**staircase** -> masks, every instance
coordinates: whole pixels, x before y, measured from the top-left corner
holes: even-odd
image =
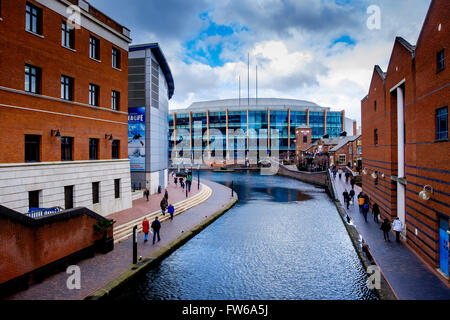
[[[155,216],[158,216],[160,221],[162,222],[170,219],[170,214],[166,213],[163,217],[161,210],[158,210],[138,218],[116,227],[115,226],[113,231],[114,241],[115,244],[123,241],[127,239],[132,236],[133,228],[137,224],[138,233],[142,231],[142,222],[145,216],[149,220],[150,224],[154,219]],[[205,201],[210,197],[212,193],[212,189],[206,185],[201,184],[201,189],[199,193],[192,197],[174,204],[173,205],[175,209],[174,213],[174,217],[199,204]]]

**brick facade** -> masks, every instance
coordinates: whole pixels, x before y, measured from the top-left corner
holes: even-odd
[[[363,168],[367,168],[368,174],[363,176],[363,192],[368,194],[372,201],[378,203],[383,216],[391,219],[399,214],[397,204],[405,207],[405,228],[403,233],[409,245],[433,268],[440,269],[440,254],[447,254],[439,248],[440,221],[447,222],[450,217],[450,196],[447,191],[450,181],[450,147],[448,139],[436,140],[436,109],[449,105],[450,91],[450,74],[448,60],[450,45],[450,2],[446,0],[433,0],[425,20],[416,46],[411,45],[402,38],[396,38],[386,74],[377,65],[374,70],[368,95],[361,102],[362,126],[362,143],[364,147]],[[398,86],[404,94],[404,116],[405,136],[404,143],[399,144],[397,140],[397,90]],[[398,177],[399,166],[398,149],[404,145],[405,177]],[[418,195],[425,185],[429,185],[435,190],[429,201],[421,200]],[[437,72],[437,54],[441,49],[445,50],[446,65],[444,70]],[[399,192],[398,178],[405,189],[405,195],[397,197]],[[374,171],[378,171],[378,179],[374,180],[370,175]]]

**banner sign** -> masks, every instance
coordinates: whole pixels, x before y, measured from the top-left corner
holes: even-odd
[[[131,171],[145,171],[145,107],[137,107],[133,108],[128,108],[128,158],[130,159],[130,163]]]

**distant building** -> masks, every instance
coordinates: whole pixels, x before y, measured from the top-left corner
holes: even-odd
[[[35,209],[87,207],[103,216],[131,207],[130,165],[127,156],[128,45],[131,41],[130,31],[82,0],[65,1],[49,0],[44,1],[4,0],[0,2],[0,165],[0,204],[23,214]],[[78,5],[76,10],[68,8],[72,4]],[[70,23],[69,18],[75,21],[75,27]]]
[[[259,150],[257,160],[268,156],[272,152],[271,139],[271,130],[277,129],[279,133],[278,147],[280,159],[294,159],[296,150],[296,128],[300,126],[307,126],[311,128],[311,139],[317,139],[327,134],[331,137],[338,137],[342,131],[352,131],[353,121],[345,117],[344,111],[331,111],[330,108],[322,107],[308,101],[289,99],[269,99],[265,98],[253,99],[233,99],[199,102],[194,103],[186,109],[173,110],[169,116],[169,147],[172,157],[176,154],[180,155],[180,151],[189,153],[187,158],[195,152],[200,152],[204,155],[212,152],[212,144],[223,146],[224,153],[222,159],[226,160],[226,154],[231,155],[232,161],[242,158],[248,158],[250,153]],[[195,126],[196,122],[200,126],[199,130],[203,136],[201,148],[196,147],[194,142]],[[257,145],[252,144],[252,129],[260,137],[265,136],[268,141],[258,141]],[[243,136],[242,142],[233,136],[237,129]],[[184,151],[179,149],[182,141],[188,142],[183,147]],[[184,132],[187,137],[181,137],[180,132]]]
[[[415,47],[399,36],[395,40],[387,69],[384,73],[379,66],[375,66],[368,94],[361,102],[362,126],[362,141],[364,149],[363,165],[363,192],[370,196],[372,204],[376,202],[380,206],[382,218],[392,219],[398,216],[404,226],[402,234],[408,245],[445,279],[449,277],[449,237],[450,201],[449,187],[450,183],[450,144],[448,138],[448,107],[450,96],[450,70],[448,64],[448,51],[450,43],[450,0],[432,0]]]
[[[129,117],[128,152],[131,163],[131,182],[134,189],[148,188],[152,194],[157,193],[159,188],[163,189],[167,187],[168,181],[168,114],[169,102],[174,92],[174,81],[168,64],[158,43],[150,43],[130,46],[129,61],[129,86],[128,105]]]

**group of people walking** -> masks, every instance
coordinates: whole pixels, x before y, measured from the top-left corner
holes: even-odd
[[[161,224],[157,216],[156,216],[154,221],[152,222],[151,227],[153,231],[153,244],[155,244],[156,238],[160,241],[160,235],[159,233],[161,228]],[[144,234],[144,242],[148,242],[148,235],[150,231],[150,225],[148,219],[145,217],[142,223],[142,230]]]
[[[186,183],[184,181],[184,177],[176,177],[178,176],[174,175],[174,180],[175,188],[177,185],[179,181],[179,183],[183,190],[186,188],[189,193],[191,191],[192,179],[192,174],[190,171],[188,174],[187,172]]]

